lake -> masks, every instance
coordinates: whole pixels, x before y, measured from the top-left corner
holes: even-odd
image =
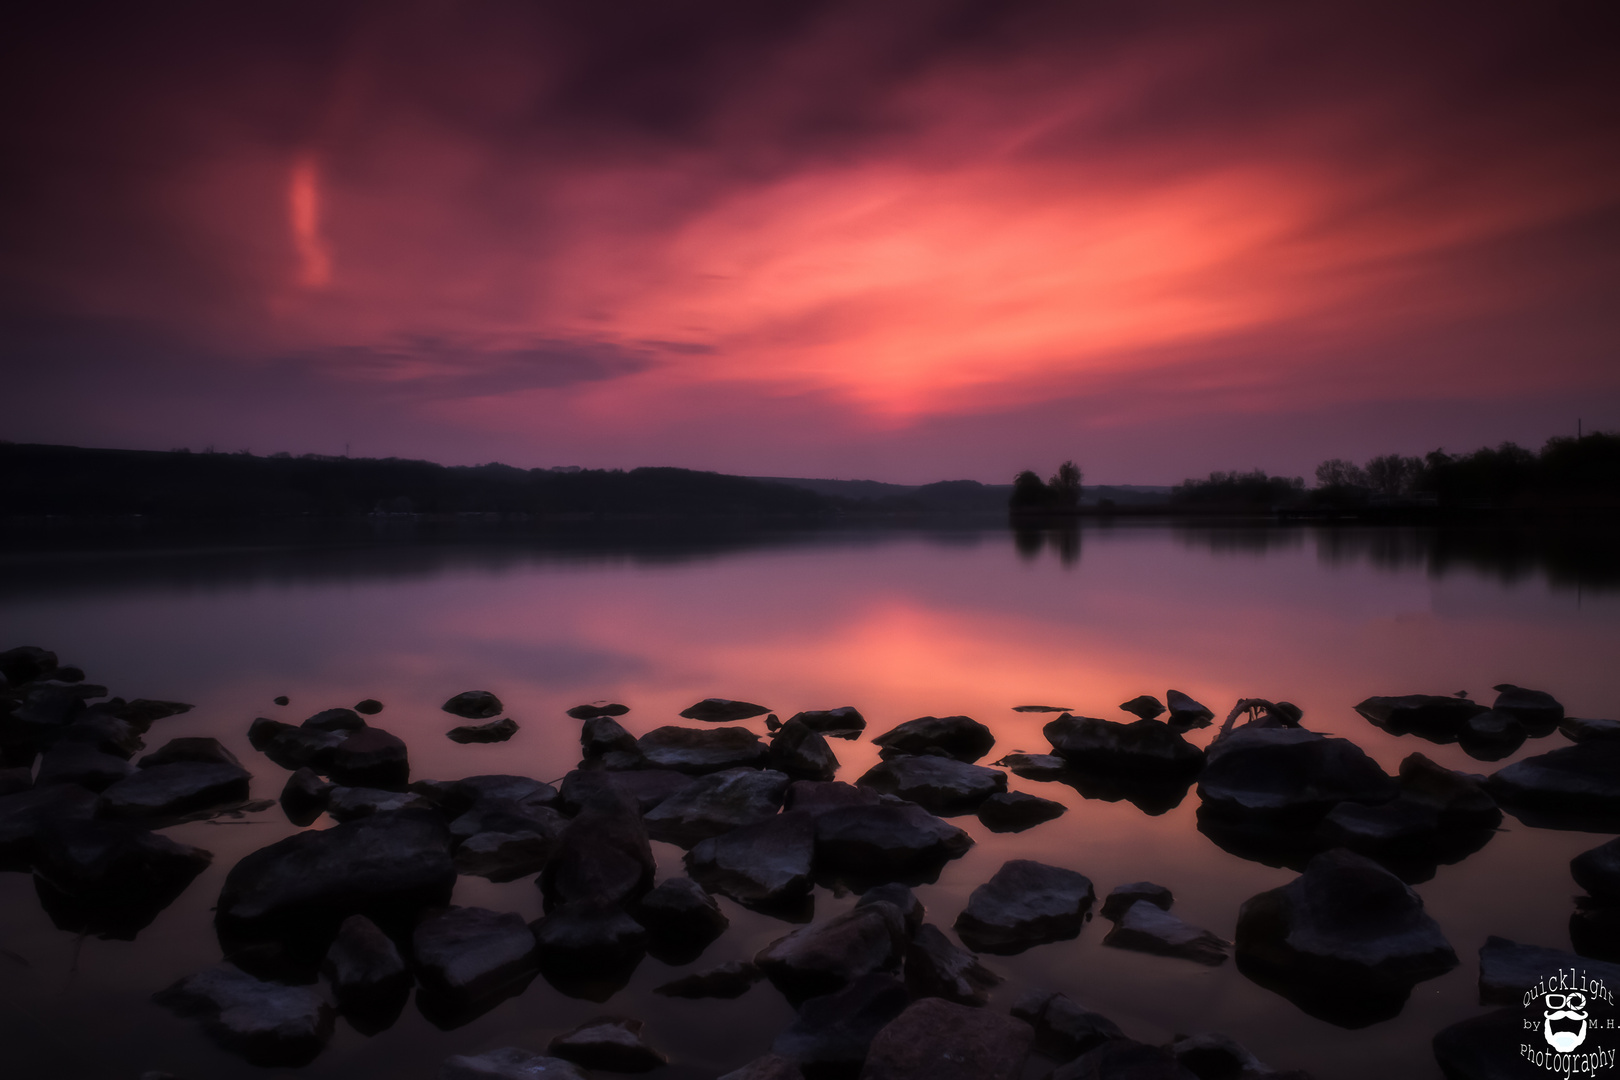
[[[386,706],[372,722],[407,740],[415,778],[517,773],[554,782],[577,764],[579,724],[563,711],[602,698],[630,706],[621,723],[638,736],[710,696],[760,702],[781,714],[854,705],[868,718],[867,739],[831,742],[850,782],[879,760],[869,737],[918,716],[968,714],[996,733],[988,763],[1011,751],[1047,752],[1043,714],[1013,712],[1014,705],[1048,704],[1125,722],[1119,702],[1176,688],[1207,704],[1220,720],[1240,697],[1282,698],[1302,706],[1306,728],[1352,739],[1391,774],[1415,750],[1450,768],[1481,773],[1569,743],[1555,732],[1497,763],[1372,726],[1351,708],[1369,695],[1467,692],[1487,705],[1502,682],[1551,691],[1574,717],[1619,714],[1620,605],[1609,538],[1483,537],[1416,530],[1136,523],[1018,534],[996,526],[677,532],[647,522],[632,532],[416,536],[409,531],[287,543],[150,542],[11,551],[0,558],[0,646],[43,645],[117,695],[190,701],[193,711],[154,724],[147,746],[190,734],[216,736],[254,773],[253,796],[274,799],[289,774],[248,745],[247,725],[261,715],[297,723],[314,712],[375,697]],[[732,926],[694,963],[675,969],[649,957],[607,1003],[572,999],[543,980],[466,1025],[443,1032],[409,1006],[392,1028],[367,1038],[341,1022],[327,1050],[305,1068],[267,1072],[215,1047],[197,1025],[151,1002],[152,993],[221,958],[210,915],[226,873],[240,856],[296,831],[277,806],[245,817],[173,826],[166,834],[214,852],[213,865],[131,942],[83,937],[55,928],[26,873],[0,873],[0,1035],[10,1076],[130,1076],[157,1069],[182,1077],[433,1077],[443,1057],[511,1045],[542,1051],[551,1037],[603,1012],[638,1017],[673,1064],[653,1075],[708,1080],[765,1052],[794,1012],[768,981],[733,1000],[676,1000],[651,993],[678,975],[749,957],[793,925],[721,900]],[[1570,858],[1610,835],[1526,827],[1511,816],[1481,850],[1414,886],[1462,960],[1449,974],[1418,984],[1399,1016],[1354,1031],[1313,1017],[1237,970],[1105,947],[1100,916],[1074,938],[983,961],[1004,979],[989,1007],[1004,1011],[1031,987],[1061,991],[1149,1043],[1203,1030],[1230,1034],[1269,1065],[1326,1078],[1439,1077],[1428,1042],[1440,1027],[1479,1013],[1477,950],[1489,935],[1569,950]],[[916,893],[946,934],[971,892],[1010,858],[1038,859],[1085,873],[1101,897],[1118,884],[1150,879],[1174,890],[1176,915],[1230,940],[1242,902],[1296,874],[1227,853],[1196,828],[1197,790],[1160,815],[1013,776],[1010,787],[1064,802],[1065,815],[1020,833],[992,834],[972,814],[951,819],[978,842]],[[461,746],[446,739],[445,699],[469,688],[494,691],[521,729],[505,744]],[[540,917],[540,893],[529,879],[502,884],[461,876],[454,902]],[[857,897],[816,888],[816,919],[848,909]],[[682,873],[679,848],[655,842],[660,878]],[[1217,727],[1187,736],[1206,745]]]

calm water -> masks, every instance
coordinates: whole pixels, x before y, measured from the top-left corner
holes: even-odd
[[[1470,692],[1487,701],[1500,681],[1550,690],[1578,717],[1619,714],[1620,594],[1592,544],[1475,543],[1418,532],[1177,528],[1143,525],[1019,539],[1001,529],[687,538],[673,545],[642,537],[165,549],[6,556],[0,562],[0,643],[45,645],[117,694],[186,700],[197,708],[153,726],[149,747],[181,735],[215,735],[255,773],[254,796],[275,797],[287,774],[247,745],[246,726],[259,714],[291,720],[374,695],[387,705],[375,722],[409,741],[416,778],[509,772],[556,780],[578,760],[577,725],[563,710],[602,697],[630,704],[625,726],[640,735],[708,695],[759,701],[782,713],[855,704],[875,734],[917,715],[967,713],[994,728],[1000,753],[1045,750],[1041,716],[1013,713],[1013,705],[1041,702],[1126,721],[1116,703],[1175,686],[1223,714],[1240,695],[1296,701],[1312,729],[1353,738],[1389,771],[1416,749],[1455,769],[1493,771],[1453,747],[1386,735],[1350,709],[1369,694]],[[1528,829],[1511,818],[1483,850],[1416,887],[1464,962],[1449,975],[1418,985],[1400,1017],[1354,1032],[1314,1019],[1237,971],[1100,947],[1107,923],[1093,922],[1075,939],[984,962],[1007,979],[991,1003],[1003,1011],[1031,986],[1062,990],[1148,1042],[1207,1029],[1231,1034],[1274,1068],[1306,1068],[1318,1077],[1438,1077],[1428,1040],[1439,1027],[1476,1013],[1477,950],[1488,934],[1569,949],[1570,857],[1607,836]],[[0,873],[0,1035],[10,1075],[127,1077],[160,1068],[188,1078],[280,1075],[246,1065],[149,1000],[153,992],[220,958],[209,911],[234,860],[293,831],[277,807],[238,823],[188,823],[167,832],[215,853],[214,865],[133,942],[85,940],[52,927],[26,874]],[[432,1078],[442,1057],[513,1044],[541,1051],[552,1036],[604,1011],[635,1016],[674,1063],[657,1076],[711,1078],[765,1051],[792,1011],[767,982],[734,1001],[676,1001],[650,992],[678,974],[749,956],[791,926],[724,901],[733,928],[685,970],[645,959],[629,986],[604,1005],[565,997],[542,980],[464,1028],[440,1032],[409,1007],[394,1028],[368,1039],[344,1026],[316,1062],[287,1076]],[[1083,871],[1102,893],[1140,878],[1171,886],[1179,916],[1230,939],[1241,902],[1294,876],[1226,853],[1195,829],[1196,792],[1162,816],[1013,777],[1010,786],[1066,802],[1068,814],[1020,834],[998,836],[961,816],[978,845],[917,893],[947,932],[970,892],[1009,858],[1030,857]],[[492,689],[523,729],[503,746],[458,746],[442,735],[455,722],[437,707],[453,692]],[[539,893],[527,879],[503,885],[462,877],[455,901],[540,916]],[[869,742],[833,742],[849,781],[877,761]],[[855,900],[817,889],[816,918],[838,913]],[[655,843],[661,876],[681,873],[680,849]],[[1554,734],[1507,760],[1567,744]]]

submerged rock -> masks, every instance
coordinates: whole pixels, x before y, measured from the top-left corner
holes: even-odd
[[[1030,1025],[1016,1018],[930,996],[910,1005],[872,1039],[861,1076],[865,1080],[1019,1080],[1035,1035]]]
[[[1090,880],[1078,872],[1029,860],[1010,860],[971,894],[967,906],[958,917],[954,927],[964,944],[976,951],[1005,955],[1020,953],[1035,945],[1076,937],[1096,896]]]
[[[706,887],[746,905],[774,905],[801,897],[811,890],[816,825],[809,814],[791,811],[768,817],[698,843],[685,859],[690,875]]]
[[[799,929],[771,943],[754,957],[754,962],[789,999],[802,999],[836,991],[866,973],[898,970],[906,942],[903,915],[889,904],[873,904]]]
[[[1034,991],[1019,1000],[1010,1011],[1012,1015],[1029,1023],[1034,1031],[1036,1049],[1056,1061],[1069,1061],[1107,1041],[1125,1038],[1122,1030],[1106,1016],[1084,1009],[1061,993]]]
[[[904,954],[904,977],[907,988],[915,998],[937,997],[964,1005],[981,1006],[987,1003],[990,992],[1004,980],[983,966],[976,955],[951,943],[944,933],[931,924],[923,923],[914,932]]]
[[[731,962],[669,982],[655,988],[654,992],[664,996],[696,999],[701,998],[733,999],[742,995],[764,976],[755,964],[747,962]]]
[[[745,728],[727,727],[705,730],[666,725],[647,733],[638,740],[637,746],[645,760],[653,767],[693,774],[702,774],[740,767],[762,768],[767,762],[768,747],[755,733]]]
[[[444,1060],[438,1074],[438,1080],[587,1080],[586,1076],[576,1065],[560,1058],[538,1054],[519,1048],[507,1047],[475,1055],[457,1055]]]
[[[860,882],[881,883],[896,881],[914,885],[934,880],[945,863],[964,854],[974,843],[968,834],[914,805],[851,806],[815,815],[816,861],[822,869]]]
[[[474,690],[460,693],[452,697],[443,704],[442,710],[466,719],[486,719],[498,716],[503,710],[503,706],[499,698],[491,692],[482,690]]]
[[[708,722],[727,722],[738,721],[762,715],[770,711],[768,707],[742,701],[718,698],[709,698],[698,702],[680,713],[680,717]]]
[[[993,747],[995,739],[989,728],[969,717],[957,715],[944,717],[925,716],[903,723],[871,740],[880,747],[883,758],[899,755],[940,755],[968,763],[979,760]]]
[[[776,731],[769,746],[769,766],[797,779],[829,781],[835,775],[840,763],[821,734],[801,721],[791,719]]]
[[[177,762],[139,770],[107,788],[98,801],[97,815],[108,818],[145,819],[173,818],[190,813],[239,804],[248,799],[250,774],[236,765]]]
[[[776,1037],[771,1053],[798,1063],[807,1074],[853,1075],[866,1059],[869,1047],[879,1032],[903,1012],[911,1000],[903,984],[890,974],[872,972],[855,979],[839,991],[805,1000],[793,1022]]]
[[[861,713],[852,706],[845,706],[829,710],[810,710],[798,712],[789,718],[789,722],[797,720],[816,731],[824,733],[849,733],[863,731],[867,724]]]
[[[1101,908],[1101,915],[1106,919],[1117,921],[1138,901],[1146,901],[1168,912],[1173,903],[1173,894],[1167,887],[1144,881],[1118,886],[1109,893]]]
[[[970,764],[947,757],[900,755],[881,761],[856,781],[858,786],[911,801],[934,813],[962,812],[972,810],[989,797],[1007,789],[1006,774],[997,770]]]
[[[1150,695],[1141,695],[1130,700],[1120,704],[1119,708],[1144,720],[1153,720],[1165,712],[1165,706],[1156,698]]]
[[[790,780],[786,773],[750,768],[736,768],[708,774],[671,795],[642,816],[651,838],[688,847],[702,840],[718,836],[738,827],[762,821],[776,815]]]
[[[1350,740],[1330,738],[1303,728],[1259,727],[1248,725],[1234,730],[1212,743],[1197,788],[1205,810],[1229,817],[1270,818],[1298,828],[1314,827],[1315,821],[1342,801],[1373,803],[1388,801],[1396,795],[1395,781]]]
[[[344,921],[323,962],[323,968],[342,1012],[362,1033],[373,1034],[392,1025],[405,1005],[413,980],[395,943],[364,915],[354,915]]]
[[[1190,743],[1168,725],[1150,719],[1123,724],[1101,719],[1064,714],[1046,725],[1043,730],[1058,755],[1077,768],[1136,778],[1185,778],[1196,774],[1204,762],[1204,751]]]
[[[1138,900],[1120,917],[1116,925],[1103,939],[1104,945],[1165,956],[1187,959],[1210,966],[1218,966],[1227,960],[1226,950],[1231,943],[1206,930],[1190,925],[1148,900]]]
[[[503,742],[511,738],[519,729],[517,723],[509,717],[483,724],[457,726],[446,733],[449,739],[462,744]]]
[[[553,1038],[548,1046],[548,1053],[573,1061],[588,1068],[623,1073],[648,1071],[668,1063],[668,1058],[647,1044],[642,1037],[643,1023],[637,1019],[614,1016],[602,1016],[588,1021],[571,1031]]]
[[[154,996],[154,1001],[183,1016],[202,1017],[209,1032],[219,1043],[261,1067],[297,1067],[312,1061],[326,1045],[334,1029],[335,1013],[312,988],[261,981],[229,964],[220,963],[185,978]]]
[[[412,934],[412,951],[425,993],[443,1001],[423,1005],[424,1012],[469,1019],[523,988],[538,968],[537,939],[522,916],[511,912],[498,912],[476,907],[450,907],[446,912],[420,921]]]
[[[995,832],[1018,832],[1059,817],[1068,810],[1062,803],[1021,792],[1002,792],[988,797],[978,808],[978,817],[985,826]]]
[[[629,711],[628,706],[616,703],[592,703],[573,707],[567,710],[566,715],[574,719],[587,720],[599,718],[606,718],[624,715]]]

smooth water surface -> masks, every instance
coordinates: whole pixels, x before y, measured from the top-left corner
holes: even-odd
[[[260,714],[296,722],[319,710],[376,696],[387,706],[372,722],[407,739],[415,778],[518,772],[553,782],[576,764],[578,726],[563,710],[599,698],[628,703],[624,726],[639,735],[709,695],[763,702],[781,714],[853,704],[868,717],[870,736],[919,715],[969,714],[994,728],[1000,753],[1046,750],[1042,715],[1013,713],[1015,704],[1053,704],[1120,721],[1119,701],[1176,687],[1224,715],[1239,696],[1287,699],[1304,707],[1306,727],[1354,739],[1390,772],[1413,750],[1474,773],[1503,765],[1371,727],[1350,708],[1368,695],[1467,691],[1486,703],[1505,681],[1552,691],[1575,717],[1619,714],[1620,594],[1602,587],[1613,579],[1534,558],[1444,558],[1436,537],[1419,532],[1138,525],[1017,538],[1006,530],[825,532],[674,546],[525,541],[164,548],[7,556],[0,563],[0,645],[41,644],[119,695],[188,700],[196,709],[153,726],[149,748],[178,735],[215,735],[255,773],[254,796],[274,798],[288,774],[247,745],[247,725]],[[1436,1029],[1477,1013],[1477,950],[1489,934],[1568,950],[1569,858],[1607,836],[1526,828],[1511,817],[1483,850],[1416,886],[1463,961],[1452,973],[1417,986],[1400,1017],[1352,1032],[1309,1016],[1227,964],[1214,968],[1100,946],[1107,923],[1095,920],[1075,939],[984,962],[1005,978],[990,1007],[1003,1010],[1032,986],[1064,991],[1150,1043],[1197,1030],[1229,1033],[1274,1068],[1305,1068],[1318,1078],[1439,1077],[1428,1044]],[[210,914],[226,871],[242,855],[294,831],[277,807],[239,821],[193,822],[166,832],[215,853],[214,865],[133,942],[81,939],[52,927],[26,874],[0,873],[0,1036],[12,1075],[130,1077],[158,1068],[189,1079],[281,1075],[247,1065],[150,1000],[152,993],[221,957]],[[733,928],[680,972],[650,958],[608,1003],[573,1000],[538,978],[526,992],[458,1030],[438,1031],[410,1006],[394,1028],[366,1039],[344,1025],[314,1063],[287,1076],[432,1078],[442,1057],[514,1044],[540,1051],[552,1036],[602,1012],[636,1016],[673,1063],[656,1076],[709,1079],[763,1053],[793,1013],[768,982],[733,1000],[669,1000],[650,991],[677,975],[748,957],[792,926],[722,900]],[[1196,791],[1158,817],[1125,802],[1089,801],[1067,786],[1010,778],[1011,787],[1065,802],[1066,815],[1019,834],[993,835],[971,816],[952,819],[979,842],[918,894],[947,933],[970,892],[1009,858],[1034,858],[1082,871],[1102,894],[1142,878],[1172,887],[1178,916],[1230,939],[1242,901],[1295,875],[1226,853],[1195,828]],[[495,691],[522,729],[508,744],[466,747],[446,740],[445,698],[472,687]],[[501,885],[463,876],[455,901],[540,916],[540,895],[529,879]],[[869,741],[832,742],[850,781],[878,760]],[[655,843],[661,877],[682,873],[679,848]],[[817,888],[818,920],[854,902]],[[1568,744],[1558,734],[1528,743],[1512,760]]]

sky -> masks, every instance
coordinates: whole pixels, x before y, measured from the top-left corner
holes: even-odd
[[[400,456],[458,464],[678,466],[754,475],[1000,482],[1074,458],[1090,482],[1160,484],[1234,467],[1308,476],[1321,459],[1474,447],[1620,427],[1620,13],[1604,3],[990,2],[760,2],[35,4],[0,35],[0,155],[0,439],[95,446]]]

